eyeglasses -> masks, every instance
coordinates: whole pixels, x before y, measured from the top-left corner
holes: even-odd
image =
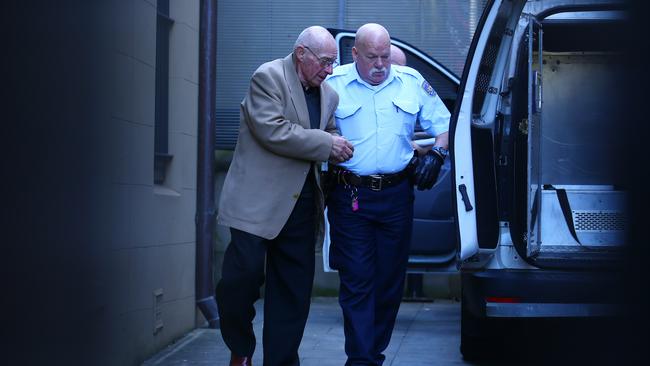
[[[322,68],[328,68],[326,67],[332,66],[332,68],[336,67],[338,64],[336,60],[327,58],[325,57],[320,57],[313,51],[308,47],[306,45],[302,47],[308,50],[318,59],[319,63]]]

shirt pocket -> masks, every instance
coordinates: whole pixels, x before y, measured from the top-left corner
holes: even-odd
[[[397,120],[402,127],[395,131],[399,136],[406,136],[410,137],[413,133],[415,124],[419,110],[419,106],[414,100],[406,99],[394,99],[392,102],[395,108],[395,111],[397,115]]]
[[[337,119],[345,119],[352,116],[353,115],[360,109],[361,105],[359,104],[340,104],[335,112],[335,115]]]

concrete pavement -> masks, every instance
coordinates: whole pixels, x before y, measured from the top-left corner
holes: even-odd
[[[505,365],[614,365],[623,355],[621,346],[612,343],[612,337],[626,339],[624,331],[609,324],[588,319],[540,319],[510,324],[505,334],[496,335],[496,357],[484,362],[470,362],[463,360],[459,350],[460,342],[460,303],[452,300],[437,299],[433,302],[402,302],[390,344],[385,353],[386,359],[384,366],[429,366],[474,365],[488,366]],[[341,366],[345,364],[344,340],[342,316],[336,297],[317,297],[312,299],[311,310],[299,352],[302,366]],[[221,337],[219,330],[200,328],[193,331],[146,361],[142,366],[179,366],[183,365],[212,366],[227,366],[230,354]],[[254,329],[258,339],[257,348],[253,358],[253,365],[262,366],[262,348],[261,339],[263,320],[263,299],[256,303],[257,316],[254,321]],[[615,324],[620,323],[615,319],[610,319]]]
[[[386,357],[385,365],[399,366],[404,365],[468,365],[463,360],[459,351],[460,337],[460,303],[450,300],[437,300],[431,303],[402,303],[391,342],[385,353]],[[342,366],[345,362],[344,341],[342,315],[336,298],[323,298],[313,298],[309,318],[299,352],[302,366]],[[220,335],[219,330],[201,328],[195,330],[146,361],[143,365],[149,366],[210,365],[220,366],[228,364],[230,354]],[[263,319],[263,302],[259,300],[256,304],[257,315],[254,322],[254,327],[258,340],[257,348],[253,358],[253,365],[262,365],[262,348],[261,339]]]

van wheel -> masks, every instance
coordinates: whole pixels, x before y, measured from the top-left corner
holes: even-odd
[[[465,360],[470,361],[493,360],[503,356],[506,349],[503,339],[507,329],[511,327],[510,323],[503,319],[495,318],[488,318],[475,315],[471,312],[467,298],[463,295],[460,306],[460,352]]]
[[[485,346],[481,339],[477,337],[469,336],[461,333],[461,339],[460,350],[464,360],[469,361],[479,361],[483,360],[487,358],[486,353]]]
[[[461,301],[461,334],[460,351],[464,359],[470,361],[474,361],[481,360],[485,352],[484,340],[481,334],[483,330],[481,319],[471,314],[465,301]]]

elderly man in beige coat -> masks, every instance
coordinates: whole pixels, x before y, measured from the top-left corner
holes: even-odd
[[[338,96],[323,80],[332,73],[337,54],[336,43],[328,31],[320,26],[313,26],[304,30],[297,39],[291,55],[261,65],[252,76],[249,90],[241,105],[241,120],[238,140],[233,159],[224,184],[219,207],[218,222],[231,228],[231,241],[225,253],[222,276],[216,291],[222,335],[231,352],[231,365],[249,365],[256,343],[251,322],[255,315],[253,304],[259,297],[259,289],[266,279],[265,291],[263,349],[264,365],[299,365],[298,348],[301,341],[309,309],[314,272],[315,245],[323,239],[323,194],[319,182],[320,161],[342,162],[351,158],[353,150],[351,143],[336,133],[333,114],[338,104]]]

